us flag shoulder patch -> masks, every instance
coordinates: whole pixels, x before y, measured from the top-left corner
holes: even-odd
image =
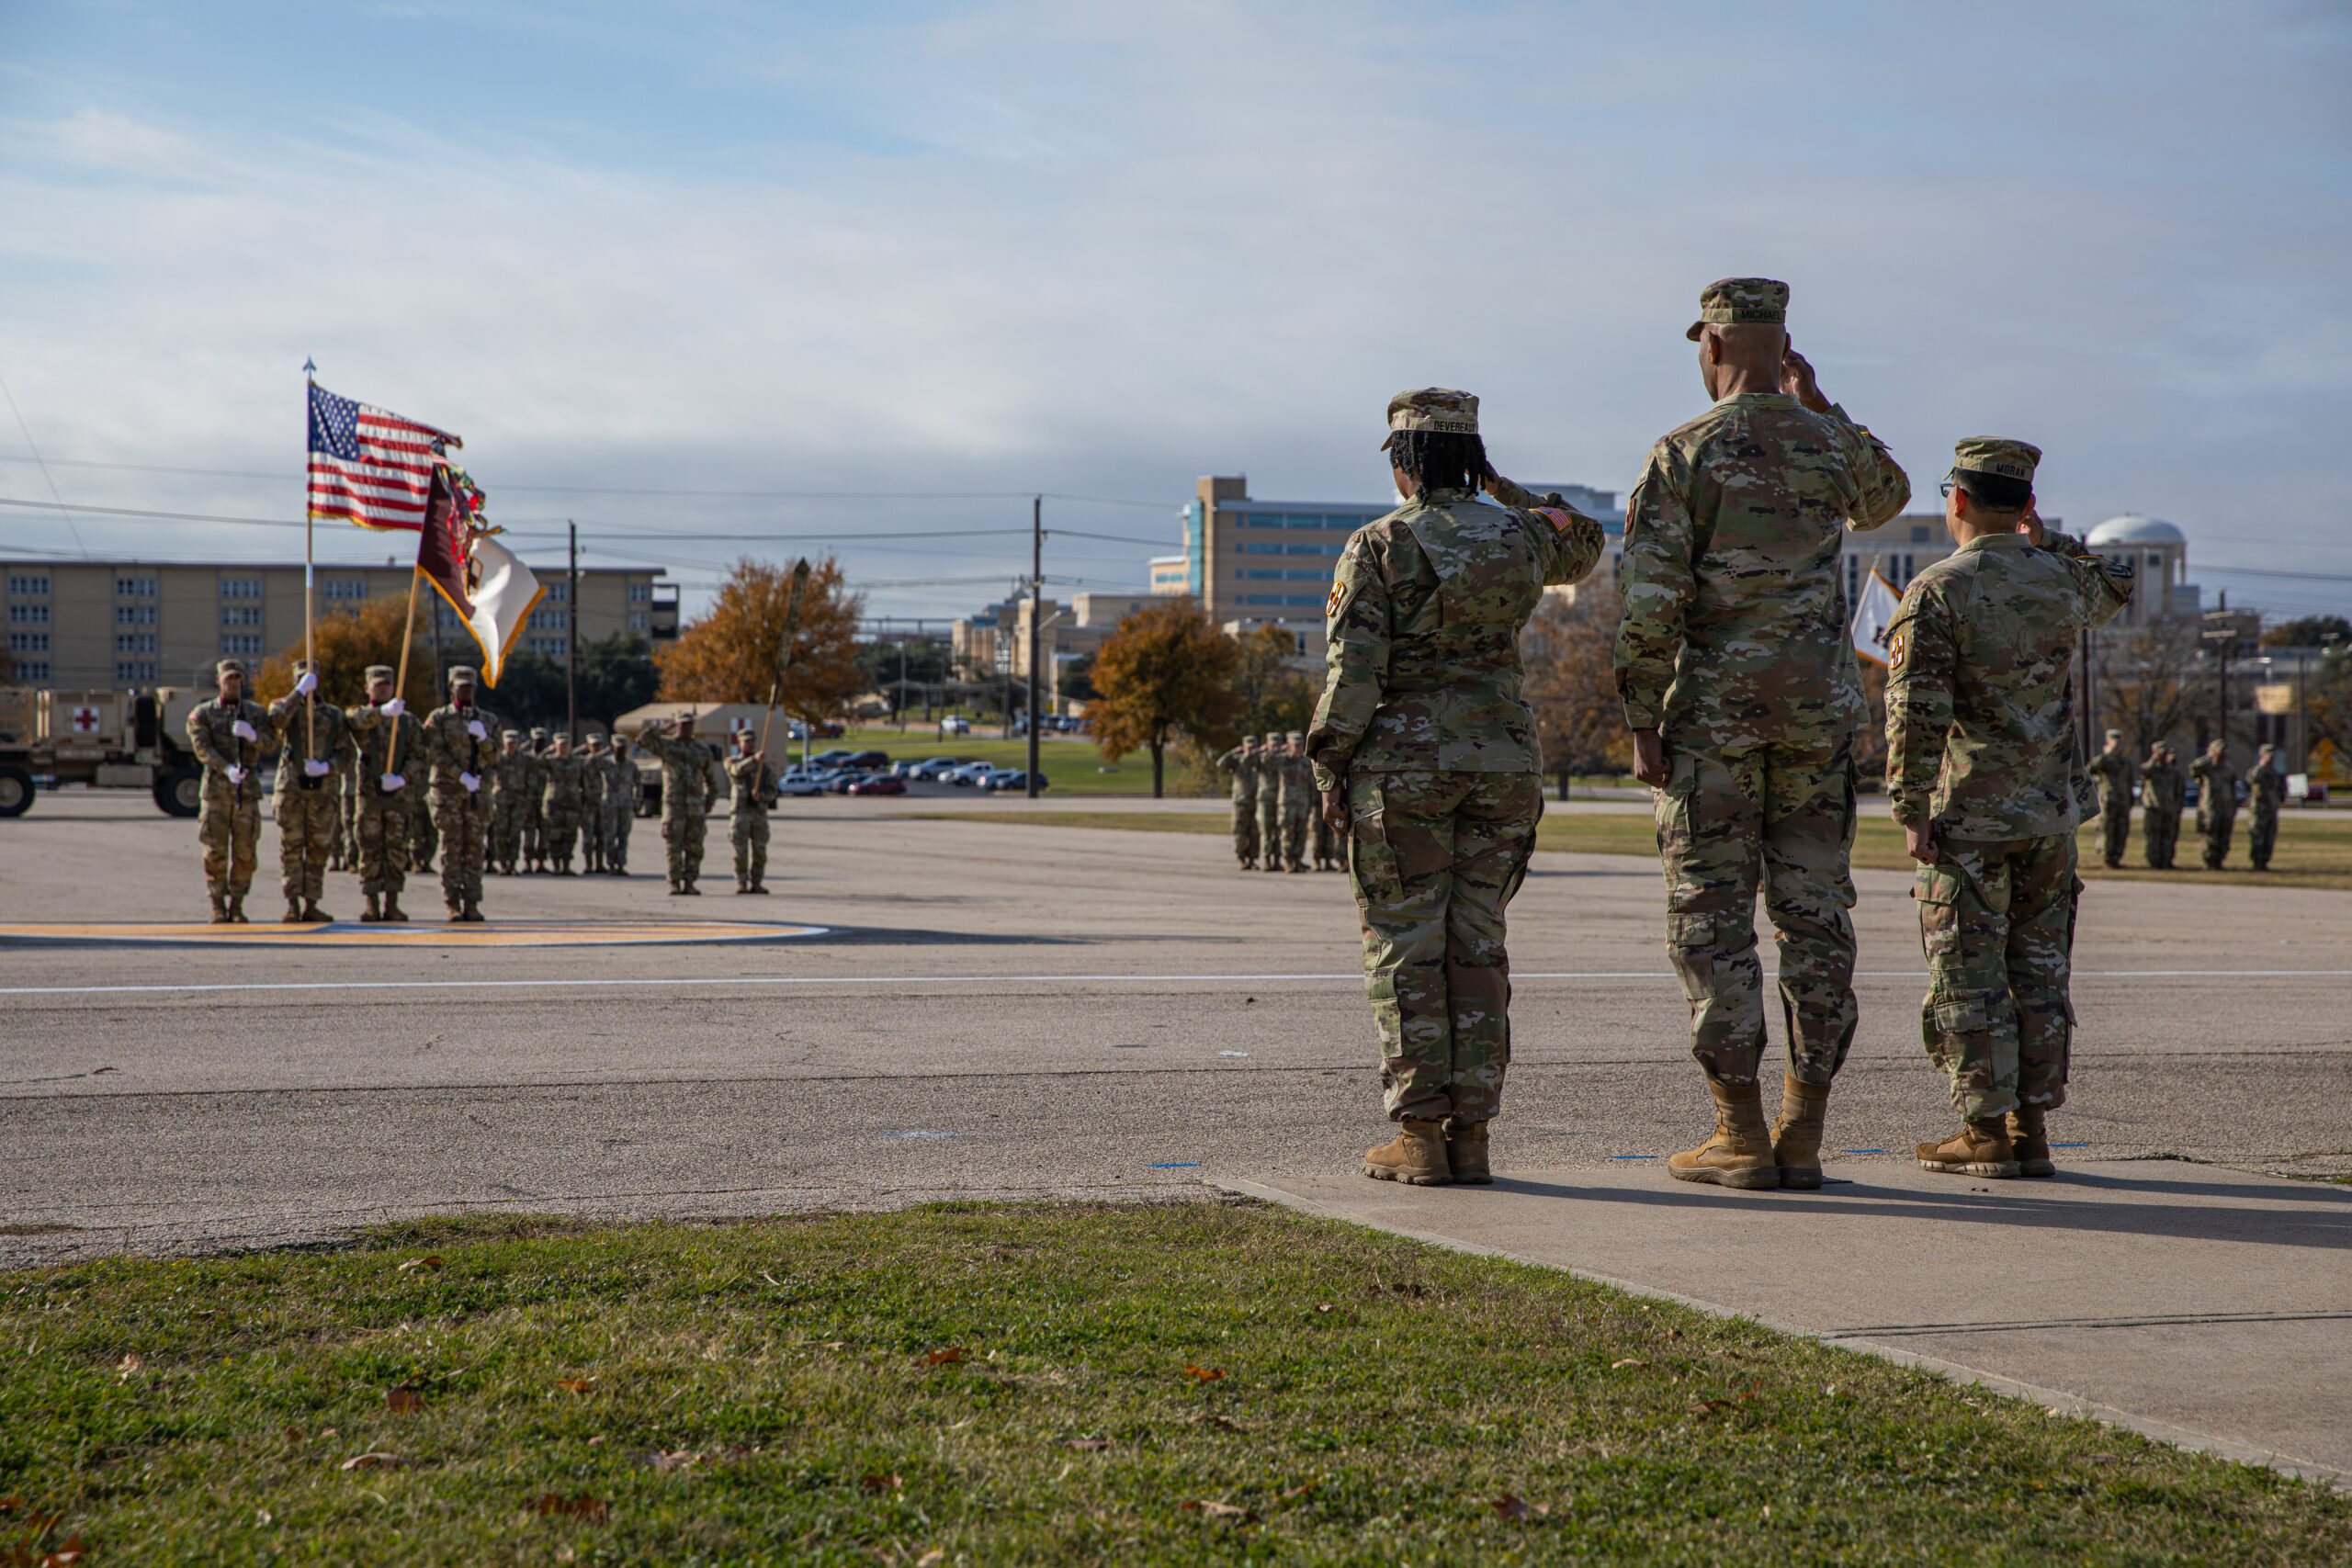
[[[1544,507],[1532,508],[1535,514],[1549,521],[1556,532],[1563,532],[1569,528],[1573,521],[1572,514],[1562,509]]]

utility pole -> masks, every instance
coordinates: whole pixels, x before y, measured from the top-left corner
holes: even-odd
[[[1034,800],[1040,795],[1039,674],[1042,609],[1042,496],[1033,497],[1033,560],[1031,617],[1029,629],[1026,701],[1027,722],[1026,796]]]
[[[577,702],[579,641],[577,536],[576,523],[568,522],[569,553],[566,604],[567,655],[567,729],[570,746],[575,752],[580,743]]]

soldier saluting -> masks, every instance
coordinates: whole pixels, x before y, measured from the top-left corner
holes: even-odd
[[[697,883],[703,859],[708,805],[723,776],[714,751],[694,737],[695,716],[689,711],[678,718],[675,736],[669,733],[669,721],[653,720],[639,733],[639,745],[661,762],[663,775],[662,799],[662,830],[668,853],[669,892],[672,896],[698,896]]]
[[[2097,782],[2099,794],[2102,862],[2109,869],[2120,868],[2130,836],[2130,816],[2138,771],[2122,745],[2123,732],[2116,728],[2106,730],[2103,750],[2085,769]]]
[[[1948,1141],[1917,1145],[1918,1163],[1930,1171],[1993,1177],[2052,1175],[2043,1116],[2064,1101],[2071,1036],[2070,961],[2078,889],[2070,655],[2078,634],[2111,620],[2132,593],[2132,567],[2094,554],[2077,539],[2047,532],[2033,510],[2032,480],[2041,452],[2025,442],[1983,437],[1961,441],[1945,491],[1954,552],[1915,577],[1889,629],[1886,741],[1893,813],[1918,865],[1914,892],[1931,978],[1921,1021],[1930,1057],[1948,1073],[1963,1128]]]
[[[198,828],[211,906],[210,923],[246,923],[243,904],[254,869],[261,788],[257,775],[260,759],[275,736],[267,711],[243,695],[246,665],[236,660],[220,660],[216,666],[216,696],[193,707],[186,724],[191,749],[204,769]]]
[[[429,802],[439,840],[444,897],[451,923],[479,923],[484,919],[480,909],[490,812],[487,786],[498,759],[500,721],[490,712],[475,705],[476,671],[460,665],[449,671],[449,701],[428,716],[424,724],[426,753],[430,765]]]
[[[341,707],[317,699],[318,676],[311,661],[296,660],[297,681],[292,692],[267,710],[280,739],[276,787],[276,815],[280,832],[282,888],[288,904],[280,923],[325,922],[333,919],[321,908],[324,874],[334,844],[340,807],[341,782],[355,755],[347,720]]]

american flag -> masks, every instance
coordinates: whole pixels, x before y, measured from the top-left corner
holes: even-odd
[[[456,436],[388,412],[334,395],[313,382],[310,386],[308,501],[310,515],[316,519],[345,519],[369,529],[421,531],[424,526],[435,465],[443,447],[463,445]]]

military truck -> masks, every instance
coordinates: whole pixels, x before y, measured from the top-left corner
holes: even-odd
[[[98,789],[147,789],[161,810],[175,817],[197,817],[201,806],[201,769],[185,742],[187,716],[207,694],[191,689],[163,687],[150,693],[54,691],[0,686],[0,818],[21,816],[33,806],[38,787],[78,783]]]

